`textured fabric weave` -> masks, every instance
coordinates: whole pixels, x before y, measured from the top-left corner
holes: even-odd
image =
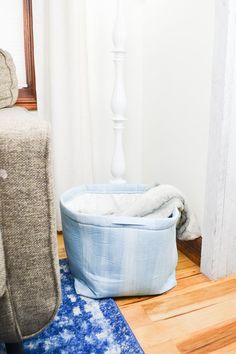
[[[0,232],[0,298],[2,297],[6,289],[6,277],[5,264],[5,260],[3,248],[2,238],[1,233],[1,229]]]
[[[21,340],[22,338],[20,331],[11,301],[11,295],[8,289],[9,288],[7,288],[4,295],[3,296],[0,300],[0,343],[1,341],[8,342],[17,342]]]
[[[7,178],[0,180],[0,194],[1,198],[0,213],[0,222],[2,233],[7,279],[8,300],[0,297],[0,341],[6,340],[6,335],[12,341],[17,340],[14,328],[18,327],[23,338],[33,335],[48,325],[57,310],[60,301],[59,276],[56,239],[55,212],[52,180],[48,125],[44,120],[38,119],[23,109],[19,108],[8,108],[0,111],[0,168],[6,171]],[[14,319],[14,327],[12,323],[12,317],[4,315],[6,305],[10,309]]]
[[[14,105],[17,99],[18,95],[18,81],[17,79],[15,66],[12,58],[10,54],[7,52],[0,49],[0,108],[2,108]]]

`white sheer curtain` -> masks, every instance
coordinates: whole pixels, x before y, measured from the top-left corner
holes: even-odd
[[[110,107],[111,94],[113,89],[114,71],[111,51],[113,47],[112,42],[112,34],[116,10],[116,0],[33,0],[33,12],[38,110],[40,115],[51,122],[54,142],[55,169],[57,194],[57,202],[59,206],[59,197],[62,192],[76,185],[84,183],[108,183],[111,179],[110,168],[113,146],[113,134],[112,113]],[[126,63],[126,85],[129,105],[125,130],[125,150],[127,170],[126,177],[129,182],[140,182],[141,178],[142,148],[142,74],[143,70],[142,53],[142,27],[139,22],[142,15],[142,7],[137,5],[136,0],[131,0],[127,5],[126,13],[127,17],[127,49],[129,53]]]
[[[49,120],[52,126],[56,180],[57,204],[61,193],[67,189],[79,184],[93,182],[92,134],[89,107],[88,76],[87,60],[85,12],[85,0],[72,0],[68,1],[62,0],[33,0],[34,20],[35,52],[38,106],[40,116]],[[60,229],[60,217],[57,225]]]

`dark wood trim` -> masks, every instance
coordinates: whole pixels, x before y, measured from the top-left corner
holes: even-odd
[[[23,0],[23,10],[24,32],[24,38],[25,60],[26,70],[27,86],[19,90],[19,95],[17,100],[16,105],[25,107],[30,110],[37,110],[36,84],[35,75],[34,52],[33,29],[32,0]]]
[[[179,250],[191,260],[196,264],[200,266],[201,255],[202,237],[199,238],[191,241],[185,241],[177,240],[177,242],[178,250]]]

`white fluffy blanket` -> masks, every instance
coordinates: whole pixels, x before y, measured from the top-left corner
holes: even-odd
[[[186,199],[180,191],[176,188],[170,185],[158,185],[149,189],[144,193],[133,203],[123,210],[123,211],[116,215],[143,217],[169,217],[176,207],[180,213],[180,217],[177,224],[177,235],[178,239],[183,240],[192,240],[201,236],[200,229],[195,216],[188,206]]]
[[[130,217],[167,218],[172,214],[175,208],[179,209],[180,215],[177,225],[177,237],[181,240],[192,240],[199,237],[201,234],[198,224],[194,215],[188,206],[186,199],[180,191],[171,185],[157,185],[148,189],[144,193],[130,194],[97,194],[89,193],[81,194],[75,202],[74,209],[82,213],[101,215],[132,216]]]

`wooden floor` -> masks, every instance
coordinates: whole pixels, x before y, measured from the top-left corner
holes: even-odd
[[[200,273],[199,267],[182,254],[180,252],[177,270],[177,287],[163,295],[152,297],[121,298],[116,300],[119,307],[143,349],[146,354],[165,354],[188,353],[204,354],[213,353],[236,353],[236,277],[228,277],[215,282],[210,281]],[[65,258],[65,253],[62,235],[58,235],[59,247],[59,254],[60,258]]]

